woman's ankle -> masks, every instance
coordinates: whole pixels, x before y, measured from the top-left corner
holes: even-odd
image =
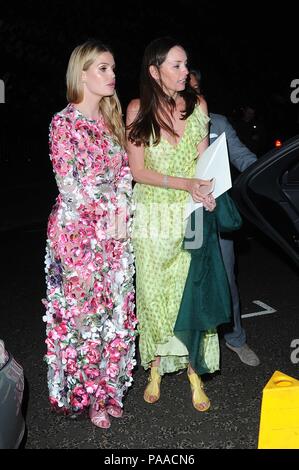
[[[154,367],[155,367],[159,368],[161,360],[161,358],[160,357],[156,357],[154,361],[151,362],[151,368]]]

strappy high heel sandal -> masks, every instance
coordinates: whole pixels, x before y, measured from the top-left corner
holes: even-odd
[[[113,417],[117,418],[121,418],[123,415],[123,407],[122,409],[119,405],[113,404],[115,405],[109,404],[111,405],[107,405],[106,409],[108,414],[112,416]]]
[[[187,370],[188,380],[189,378],[192,394],[192,401],[194,408],[198,411],[202,412],[207,411],[210,407],[210,401],[206,395],[203,389],[203,384],[200,377],[194,372],[190,373]]]
[[[94,406],[90,406],[89,412],[89,416],[92,423],[96,426],[104,429],[108,429],[111,425],[109,417],[106,409],[102,407],[97,410]]]
[[[160,389],[161,377],[159,373],[158,368],[157,366],[153,366],[152,368],[151,366],[150,376],[148,380],[148,384],[144,392],[144,399],[147,403],[152,404],[156,403],[159,400],[160,396]]]

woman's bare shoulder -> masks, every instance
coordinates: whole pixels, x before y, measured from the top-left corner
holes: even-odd
[[[139,111],[140,105],[140,99],[136,98],[134,99],[132,99],[128,105],[127,110],[127,112],[133,113],[137,113]]]
[[[208,107],[207,102],[203,96],[201,95],[202,96],[198,97],[198,104],[200,108],[204,113],[204,114],[208,114]]]
[[[135,119],[138,113],[140,106],[140,100],[138,99],[132,99],[127,108],[126,115],[126,125],[130,125]]]

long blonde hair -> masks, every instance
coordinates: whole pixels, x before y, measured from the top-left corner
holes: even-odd
[[[105,52],[109,52],[113,54],[109,47],[96,40],[89,40],[75,48],[72,53],[69,60],[66,76],[67,92],[67,98],[68,102],[78,104],[83,100],[82,71],[86,71],[95,60],[98,54]],[[125,147],[125,134],[124,125],[122,117],[122,111],[120,102],[115,91],[115,93],[111,96],[103,97],[99,104],[99,109],[109,130],[119,144],[123,147]]]

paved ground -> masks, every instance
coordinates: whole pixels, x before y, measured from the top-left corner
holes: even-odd
[[[40,299],[45,293],[43,266],[45,239],[44,225],[36,225],[22,229],[0,232],[2,255],[0,311],[1,315],[1,336],[6,342],[8,348],[24,367],[27,381],[26,418],[28,432],[25,447],[29,449],[51,448],[130,449],[206,449],[210,448],[229,449],[257,449],[262,389],[276,369],[299,379],[299,365],[291,362],[291,340],[299,337],[298,274],[287,259],[277,251],[271,242],[255,235],[252,240],[243,240],[238,246],[239,281],[244,315],[264,309],[251,302],[258,300],[274,308],[276,313],[243,319],[249,343],[258,353],[262,363],[256,369],[243,365],[234,353],[226,349],[221,339],[221,371],[206,379],[206,389],[212,403],[210,411],[206,413],[195,412],[191,404],[191,396],[186,374],[166,376],[163,381],[160,401],[152,406],[145,403],[142,397],[147,376],[139,366],[136,371],[134,384],[125,401],[125,411],[123,419],[113,421],[111,428],[106,431],[94,428],[86,418],[76,421],[51,414],[47,400],[46,367],[42,360],[45,334],[42,321],[43,309]]]

